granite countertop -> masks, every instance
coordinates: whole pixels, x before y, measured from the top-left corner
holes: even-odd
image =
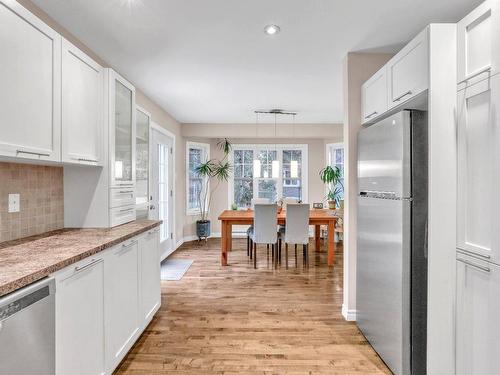
[[[63,229],[17,240],[0,243],[0,297],[41,279],[61,269],[104,250],[126,240],[160,225],[162,221],[144,220],[138,220],[112,228],[80,229]]]

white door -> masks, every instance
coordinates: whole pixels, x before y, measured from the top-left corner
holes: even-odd
[[[500,327],[497,322],[500,311],[500,266],[489,263],[473,257],[457,253],[456,328],[456,375],[467,375],[498,374],[498,367],[497,362],[500,355]]]
[[[105,299],[104,303],[105,321],[105,346],[106,366],[109,374],[119,364],[138,337],[141,325],[140,318],[139,262],[138,239],[132,239],[116,246],[109,252],[104,260],[104,291]]]
[[[103,131],[103,97],[104,75],[102,67],[69,42],[63,38],[62,45],[62,139],[62,162],[95,165],[102,165]]]
[[[173,222],[173,138],[158,129],[157,125],[152,128],[151,155],[151,193],[150,218],[164,221],[160,227],[160,260],[165,259],[175,248],[173,238],[174,229]]]
[[[104,272],[103,261],[100,257],[96,259],[87,259],[59,273],[56,278],[56,375],[70,374],[79,375],[101,375],[105,372],[104,363]]]
[[[60,161],[61,103],[61,36],[15,1],[0,0],[0,107],[0,155],[14,157],[41,160]]]
[[[159,229],[156,228],[139,237],[139,245],[141,272],[141,317],[143,329],[147,326],[160,306],[161,302],[161,284],[160,267],[159,244]]]

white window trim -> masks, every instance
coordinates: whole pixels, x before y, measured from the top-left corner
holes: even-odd
[[[192,148],[199,149],[203,150],[204,154],[205,154],[206,160],[210,160],[210,144],[197,142],[187,141],[186,144],[186,203],[185,201],[186,207],[186,215],[191,216],[195,216],[200,214],[199,209],[189,209],[189,201],[188,203],[189,197],[189,149]]]
[[[330,152],[330,150],[340,149],[344,149],[344,158],[345,156],[345,147],[343,142],[338,142],[334,143],[327,143],[325,146],[325,167],[328,166],[335,164],[332,159],[333,152]],[[328,184],[324,184],[325,196],[329,193]],[[344,174],[345,172],[345,158],[344,160]]]
[[[253,150],[254,152],[262,150],[273,150],[275,149],[279,151],[286,150],[298,150],[302,151],[302,200],[304,203],[308,203],[308,186],[309,188],[308,179],[309,175],[308,154],[308,144],[236,144],[232,144],[232,151],[229,156],[229,160],[232,166],[234,166],[234,161],[233,156],[235,150]],[[231,174],[228,184],[228,208],[230,208],[233,202],[234,192],[234,174]],[[280,162],[280,173],[283,167],[282,152],[278,152],[278,159]],[[281,198],[282,190],[282,186],[278,186],[278,190],[277,192],[278,198]],[[255,191],[255,185],[254,187],[254,193]]]

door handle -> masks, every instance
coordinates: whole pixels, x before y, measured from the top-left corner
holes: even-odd
[[[150,207],[150,210],[152,210],[156,209],[155,205],[150,205],[149,209]]]
[[[82,266],[79,266],[75,267],[75,272],[79,272],[93,266],[94,265],[102,261],[100,260],[102,259],[96,259]]]
[[[375,111],[369,114],[370,115],[365,116],[365,119],[369,119],[373,116],[379,114],[377,113],[379,112]]]
[[[481,266],[468,261],[460,258],[457,258],[457,261],[459,261],[471,267],[475,268],[484,272],[490,273],[491,269],[490,268]]]
[[[398,97],[392,100],[395,101],[393,102],[399,101],[403,98],[408,95],[411,95],[412,93],[411,89],[410,91],[409,89],[408,91]]]

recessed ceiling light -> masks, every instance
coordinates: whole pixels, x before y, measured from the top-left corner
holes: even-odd
[[[271,25],[267,25],[264,29],[264,32],[268,35],[274,35],[280,32],[280,30],[281,30],[279,26],[272,24]]]

